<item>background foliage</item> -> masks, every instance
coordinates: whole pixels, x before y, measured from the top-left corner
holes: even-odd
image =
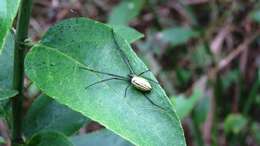
[[[132,38],[125,36],[132,45],[137,54],[142,58],[156,76],[176,107],[177,113],[181,119],[185,134],[187,145],[192,146],[215,145],[224,146],[228,145],[235,146],[255,146],[260,145],[260,121],[259,117],[260,95],[260,78],[260,46],[259,28],[260,18],[260,3],[256,0],[243,1],[199,0],[100,0],[55,0],[45,1],[35,0],[30,25],[30,36],[33,41],[38,41],[51,26],[64,19],[82,16],[109,23],[110,27],[115,27],[119,32],[126,31],[136,36]],[[43,137],[54,143],[58,142],[64,145],[73,145],[80,146],[84,143],[102,145],[101,140],[116,146],[132,145],[109,130],[101,130],[103,126],[86,118],[51,99],[45,95],[40,95],[39,89],[26,78],[25,94],[26,98],[24,108],[28,109],[33,101],[32,107],[28,110],[25,120],[29,122],[31,118],[51,119],[51,122],[42,120],[37,121],[33,124],[25,125],[25,136],[30,137],[36,131],[30,131],[31,126],[41,129],[54,129],[58,132],[45,131],[33,136],[28,145],[47,145],[39,140]],[[11,72],[12,65],[4,56],[9,55],[11,50],[0,50],[0,86],[0,93],[11,84],[6,79],[10,79],[5,72]],[[1,30],[0,36],[5,34],[4,40],[0,40],[0,46],[8,39],[7,30],[11,28],[11,20],[4,19],[0,25],[6,23],[3,34]],[[143,39],[133,42],[143,35],[115,26],[119,24],[132,27],[145,35]],[[1,134],[5,139],[8,144],[8,135],[5,125],[0,130]],[[55,115],[71,115],[72,119],[57,119]],[[15,91],[10,90],[10,95],[0,95],[1,99],[14,95]],[[71,139],[65,137],[74,133],[81,127],[79,134],[73,135]],[[16,13],[13,9],[11,14],[13,19]],[[2,110],[1,115],[9,115]],[[3,108],[9,103],[5,103],[0,107]],[[0,2],[0,7],[4,5]],[[62,123],[57,125],[58,121]],[[20,1],[12,1],[18,3]]]

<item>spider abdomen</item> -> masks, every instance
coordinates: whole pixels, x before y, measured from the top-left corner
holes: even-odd
[[[139,89],[140,90],[145,92],[153,90],[152,89],[152,88],[149,82],[145,79],[141,77],[137,76],[133,76],[131,80],[131,82],[135,88]]]

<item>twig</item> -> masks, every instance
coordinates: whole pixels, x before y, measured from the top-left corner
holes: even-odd
[[[211,52],[215,55],[218,55],[221,51],[221,47],[225,39],[230,32],[231,26],[232,25],[228,24],[226,25],[221,29],[213,40],[210,45]]]
[[[211,107],[207,115],[207,118],[205,124],[203,126],[203,138],[206,146],[210,146],[211,144],[211,140],[212,130],[214,118],[215,108],[215,102],[216,104],[215,98],[212,92],[214,91],[210,90],[207,94],[208,94],[207,96],[211,97],[210,100],[210,107]]]
[[[240,54],[240,53],[248,48],[247,46],[253,41],[254,41],[256,37],[260,34],[260,30],[259,29],[256,33],[251,36],[246,38],[244,42],[240,44],[237,48],[226,57],[219,62],[217,66],[216,71],[220,71],[221,70],[229,64],[230,64],[230,62]]]

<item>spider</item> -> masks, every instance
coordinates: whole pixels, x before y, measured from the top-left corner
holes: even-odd
[[[163,108],[152,101],[146,94],[147,93],[151,92],[152,88],[151,84],[149,83],[152,82],[158,84],[160,84],[159,83],[151,79],[146,77],[142,77],[142,75],[150,71],[149,69],[142,72],[138,74],[134,71],[132,66],[131,65],[129,60],[123,51],[120,49],[118,44],[116,40],[115,39],[116,45],[116,49],[118,50],[121,57],[125,63],[128,67],[130,73],[126,76],[119,75],[96,70],[86,67],[81,66],[78,68],[101,74],[111,76],[111,78],[104,79],[93,83],[84,88],[87,89],[90,87],[100,83],[112,80],[121,80],[130,83],[125,89],[124,92],[124,97],[126,97],[128,89],[132,86],[143,94],[146,99],[153,105],[162,109],[164,109]]]

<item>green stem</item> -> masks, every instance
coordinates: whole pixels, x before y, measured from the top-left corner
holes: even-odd
[[[251,108],[253,103],[254,103],[255,98],[257,97],[257,93],[259,93],[260,85],[260,81],[259,77],[260,73],[260,70],[258,71],[259,73],[255,76],[257,76],[256,82],[254,84],[250,92],[246,102],[245,103],[244,110],[243,108],[243,113],[244,115],[248,115],[249,112]]]
[[[23,94],[23,90],[24,70],[24,62],[25,50],[26,46],[22,43],[27,37],[28,33],[28,29],[31,11],[32,4],[32,0],[21,0],[20,8],[19,9],[18,18],[16,26],[17,28],[15,48],[14,55],[14,68],[13,73],[14,71],[13,80],[13,88],[19,92],[20,93],[13,98],[12,99],[12,106],[13,118],[12,141],[13,145],[19,145],[23,143],[22,136],[22,114]]]
[[[193,111],[192,113],[192,117],[191,122],[193,135],[196,143],[197,145],[198,146],[204,146],[204,144],[202,134],[199,127],[200,127],[200,125],[198,121],[195,117],[195,113]]]

